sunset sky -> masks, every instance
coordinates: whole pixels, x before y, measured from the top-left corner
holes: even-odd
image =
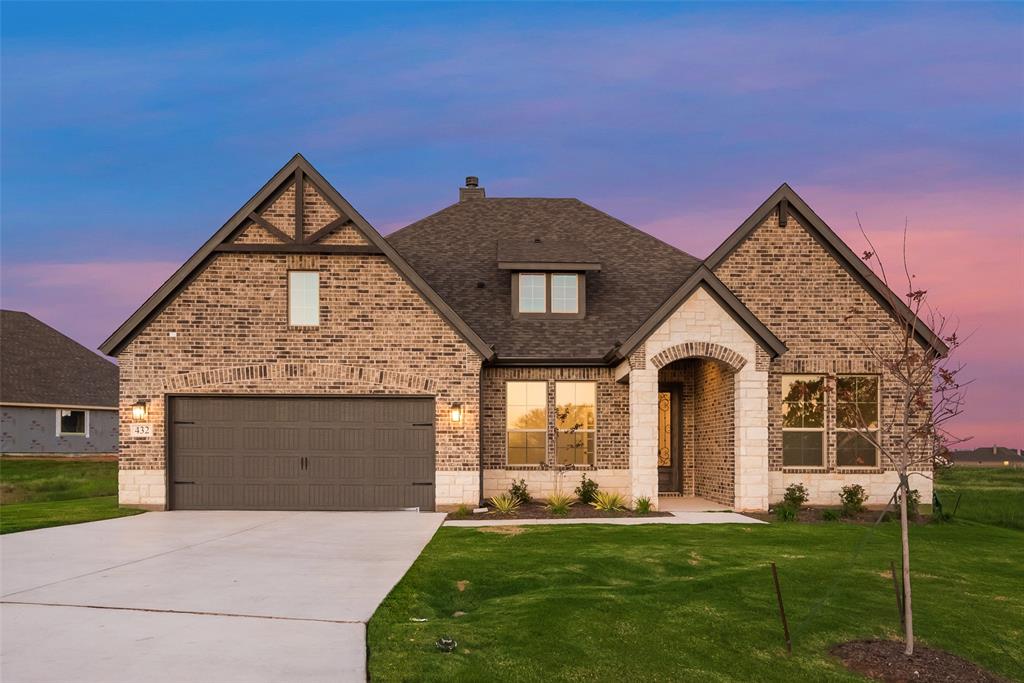
[[[384,234],[453,202],[465,175],[478,175],[491,196],[576,196],[701,258],[707,255],[785,180],[859,253],[864,247],[856,215],[885,258],[897,260],[903,225],[910,221],[910,265],[935,306],[956,318],[969,340],[960,353],[972,384],[967,411],[953,428],[974,446],[1024,444],[1024,4],[575,5],[499,4],[26,4],[2,3],[2,149],[0,153],[0,301],[5,308],[27,311],[93,349],[295,152],[302,153]]]

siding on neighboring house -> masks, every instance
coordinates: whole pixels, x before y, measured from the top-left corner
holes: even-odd
[[[118,415],[116,410],[89,410],[89,435],[57,435],[57,409],[48,407],[1,406],[0,411],[0,453],[7,455],[18,455],[22,454],[41,455],[116,454],[118,449]]]

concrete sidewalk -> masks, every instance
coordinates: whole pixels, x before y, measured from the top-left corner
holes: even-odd
[[[765,524],[766,522],[740,514],[731,512],[673,512],[672,516],[662,517],[585,518],[569,519],[504,519],[468,520],[449,520],[444,522],[445,527],[476,527],[495,526],[593,524],[620,525],[642,525],[657,524],[680,525],[705,524]]]
[[[41,681],[365,681],[365,624],[385,596],[408,569],[444,519],[442,514],[406,512],[376,513],[314,512],[158,512],[132,517],[4,535],[2,539],[2,653],[4,682]]]

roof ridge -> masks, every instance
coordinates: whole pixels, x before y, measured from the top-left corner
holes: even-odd
[[[621,219],[602,210],[579,199],[573,199],[577,202],[614,221],[631,230],[641,234],[688,257],[692,258],[697,264],[702,264],[704,260],[697,257],[667,242],[648,232],[630,224]]]
[[[15,313],[23,315],[52,332],[67,340],[87,353],[89,357],[93,357],[102,362],[117,369],[118,365],[97,353],[85,345],[33,315],[24,311],[16,311],[8,309],[2,309],[2,313]]]

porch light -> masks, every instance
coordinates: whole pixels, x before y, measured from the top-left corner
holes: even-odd
[[[148,403],[144,400],[138,400],[132,407],[132,414],[133,420],[140,422],[146,419],[148,412]]]
[[[455,402],[451,404],[450,411],[450,418],[453,423],[459,423],[463,420],[463,415],[462,404],[459,402]]]

